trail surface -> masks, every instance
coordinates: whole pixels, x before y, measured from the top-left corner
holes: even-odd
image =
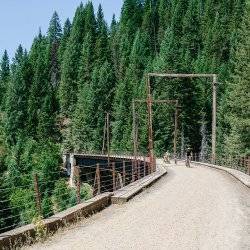
[[[72,250],[77,249],[95,249],[99,250],[106,249],[165,249],[169,250],[202,249],[233,249],[237,250],[242,249],[250,249],[250,192],[248,188],[244,186],[232,177],[220,171],[202,167],[185,168],[181,163],[180,165],[168,167],[168,174],[151,187],[124,205],[113,205],[101,212],[79,223],[72,228],[57,234],[48,241],[43,244],[34,245],[31,249],[51,249],[55,250],[68,249]]]

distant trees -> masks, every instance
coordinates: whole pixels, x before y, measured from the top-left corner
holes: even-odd
[[[225,153],[231,156],[235,156],[242,155],[242,156],[249,155],[250,151],[250,142],[249,144],[250,133],[249,129],[250,123],[249,116],[250,118],[250,112],[249,108],[250,104],[250,96],[249,92],[250,84],[250,76],[248,72],[250,71],[250,30],[249,5],[245,13],[243,21],[239,29],[238,34],[237,45],[233,53],[234,55],[232,76],[230,78],[225,96],[224,103],[225,107],[224,112],[224,117],[226,118],[227,132],[225,143],[223,148]]]
[[[1,109],[4,109],[5,100],[6,96],[6,91],[7,91],[10,78],[10,64],[8,55],[6,50],[5,50],[0,63],[0,105]]]

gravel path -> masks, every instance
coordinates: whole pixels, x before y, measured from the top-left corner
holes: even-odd
[[[182,164],[177,166],[168,167],[168,174],[150,188],[145,191],[124,205],[113,205],[101,212],[79,223],[72,228],[57,234],[48,241],[43,244],[35,245],[29,249],[67,249],[71,250],[78,249],[94,249],[98,250],[107,249],[167,249],[171,250],[200,249],[237,249],[250,249],[250,193],[248,188],[244,186],[232,177],[222,172],[208,168],[200,167],[185,168]]]

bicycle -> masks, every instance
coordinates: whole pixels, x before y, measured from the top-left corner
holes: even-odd
[[[191,156],[187,156],[185,162],[186,167],[189,167],[190,169],[191,165]]]

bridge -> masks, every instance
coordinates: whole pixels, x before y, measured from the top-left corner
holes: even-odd
[[[110,156],[110,164],[115,167],[111,169],[110,182],[106,191],[99,187],[99,193],[95,192],[95,197],[87,201],[79,200],[77,205],[44,220],[45,225],[49,231],[57,233],[47,241],[33,245],[27,249],[170,249],[250,249],[250,230],[249,226],[250,218],[250,194],[249,190],[250,184],[250,176],[238,170],[210,164],[192,161],[190,169],[186,167],[184,161],[179,161],[176,165],[172,160],[170,164],[166,164],[160,159],[156,159],[156,167],[154,171],[150,170],[149,159],[139,156],[135,165],[134,157],[122,156]],[[0,246],[6,246],[7,240],[12,246],[26,238],[25,233],[29,233],[30,237],[35,229],[35,225],[28,225],[7,232],[0,235]],[[108,161],[103,155],[79,155],[74,155],[75,163],[80,163],[84,158],[88,159],[89,163],[97,158]],[[95,176],[101,170],[105,166],[97,164],[95,170]],[[124,162],[128,162],[125,169],[128,181],[124,181]],[[100,187],[107,185],[106,181],[99,181]],[[102,210],[89,218],[84,219],[87,215]],[[57,232],[58,227],[63,227],[62,231]],[[117,177],[121,172],[121,182]],[[95,186],[97,182],[95,177]]]
[[[66,229],[52,237],[50,241],[32,246],[28,249],[127,249],[250,249],[250,230],[249,226],[250,218],[250,195],[249,188],[234,177],[223,171],[192,163],[190,168],[185,167],[184,162],[179,162],[177,166],[173,164],[165,165],[161,160],[157,160],[158,164],[163,165],[167,172],[158,182],[125,204],[121,205],[112,205],[101,212],[85,220],[78,222],[71,229]]]

